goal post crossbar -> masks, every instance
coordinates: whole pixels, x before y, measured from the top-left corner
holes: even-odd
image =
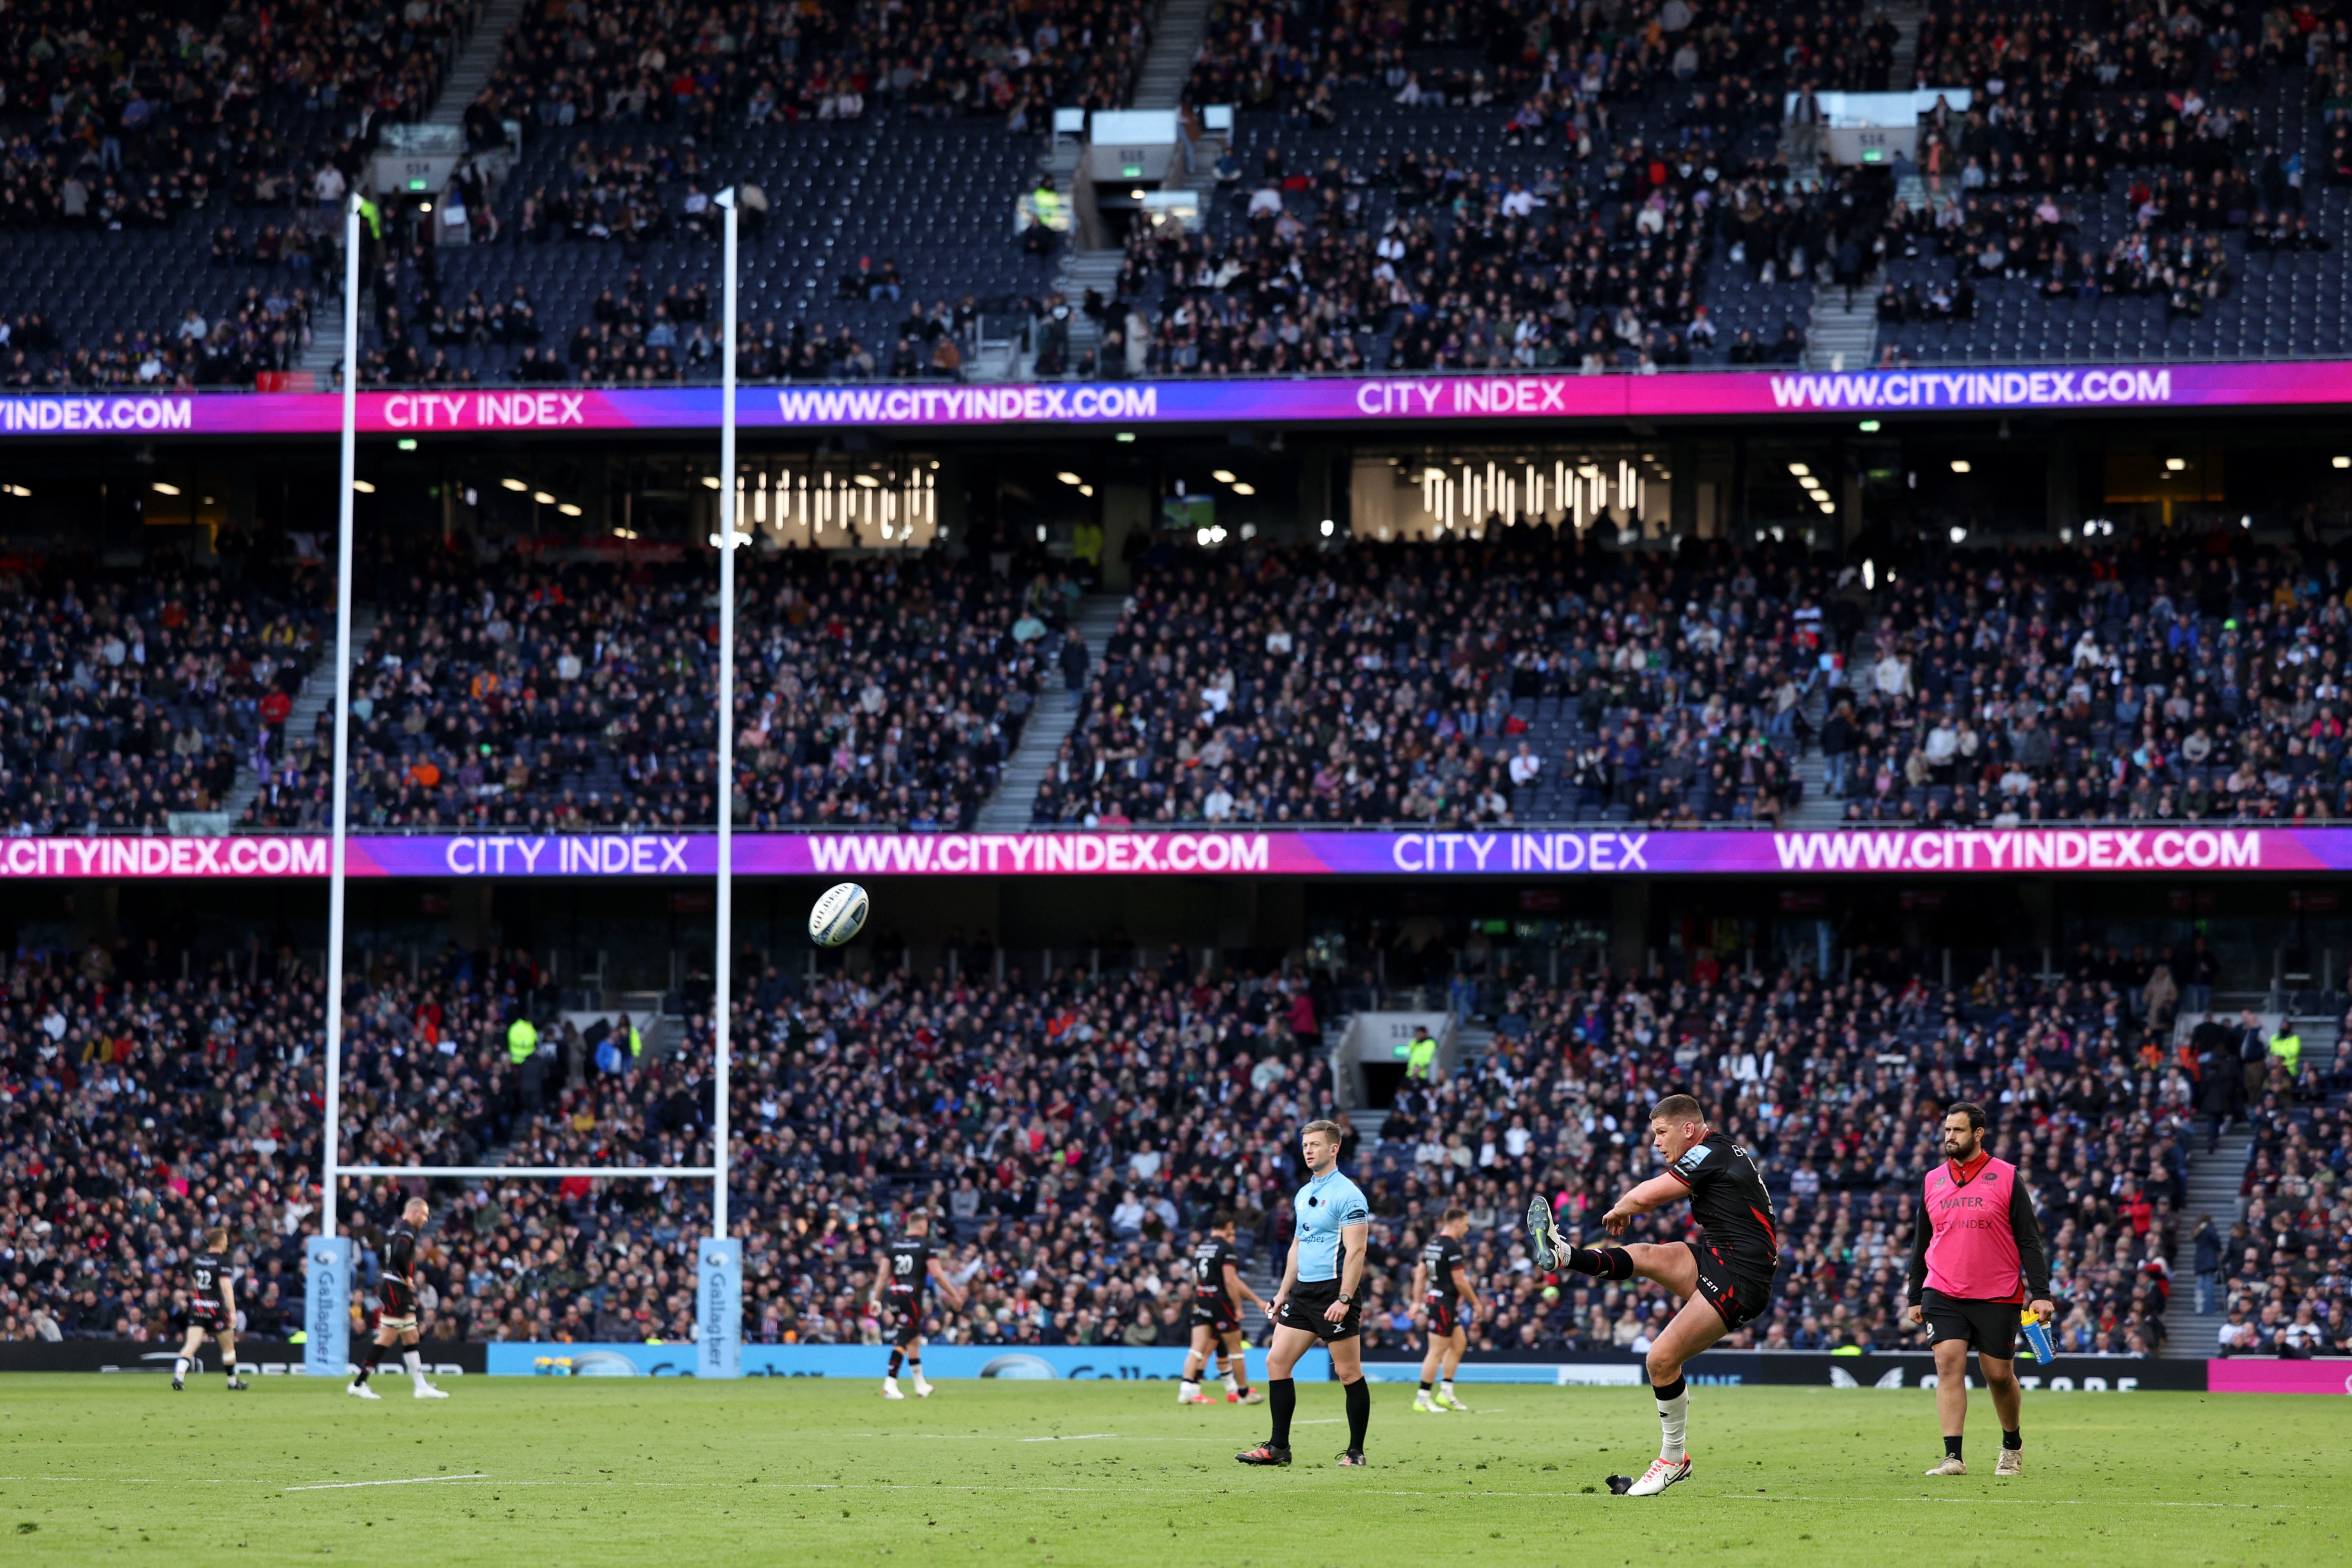
[[[553,1166],[342,1165],[337,1168],[338,1176],[482,1178],[715,1178],[719,1173],[714,1166],[674,1167]]]

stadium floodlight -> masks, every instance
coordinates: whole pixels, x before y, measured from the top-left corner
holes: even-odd
[[[555,503],[557,498],[551,493],[544,490],[533,491],[530,499],[537,504],[545,505],[551,505]]]
[[[2331,458],[2331,464],[2334,468],[2340,469],[2352,468],[2352,456],[2339,455]]]
[[[500,479],[501,486],[508,490],[520,493],[526,491],[530,488],[525,480],[516,478],[509,477]]]
[[[1969,474],[1971,470],[1971,464],[1969,460],[1963,458],[1957,458],[1950,461],[1950,468],[1953,473],[1960,475]]]

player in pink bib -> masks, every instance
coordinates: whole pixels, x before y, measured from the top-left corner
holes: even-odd
[[[1929,1476],[1966,1474],[1961,1439],[1968,1406],[1967,1354],[1973,1348],[2004,1432],[1997,1476],[2021,1475],[2021,1389],[2012,1367],[2021,1308],[2028,1303],[2044,1324],[2053,1317],[2047,1255],[2037,1217],[2014,1165],[1994,1158],[1984,1147],[1986,1117],[1979,1105],[1955,1101],[1943,1122],[1944,1161],[1926,1175],[1909,1264],[1909,1319],[1929,1328],[1937,1376],[1937,1406],[1947,1453]]]

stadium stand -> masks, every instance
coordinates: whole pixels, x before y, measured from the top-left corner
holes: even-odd
[[[1374,1350],[1419,1353],[1402,1290],[1423,1231],[1449,1203],[1473,1212],[1472,1267],[1493,1310],[1473,1329],[1478,1345],[1552,1354],[1643,1343],[1668,1305],[1654,1288],[1543,1279],[1528,1261],[1516,1218],[1536,1192],[1590,1213],[1648,1167],[1642,1130],[1656,1084],[1692,1086],[1765,1166],[1786,1247],[1774,1312],[1742,1340],[1804,1348],[1910,1343],[1899,1310],[1918,1171],[1934,1159],[1941,1105],[1966,1097],[1994,1106],[1998,1149],[2028,1171],[2053,1247],[2066,1352],[2150,1353],[2161,1345],[2197,1064],[2171,1055],[2117,973],[2042,982],[1992,972],[1949,994],[1890,955],[1861,952],[1847,980],[1756,973],[1638,980],[1601,973],[1496,985],[1492,1042],[1433,1085],[1412,1085],[1346,1154],[1378,1217],[1366,1321]],[[937,1324],[939,1338],[974,1343],[1181,1343],[1183,1248],[1213,1213],[1241,1210],[1251,1271],[1262,1278],[1287,1243],[1295,1124],[1332,1109],[1320,1027],[1340,994],[1321,981],[1193,973],[1182,958],[1032,979],[967,952],[962,979],[882,971],[803,982],[751,968],[735,1026],[736,1205],[747,1247],[746,1337],[761,1342],[873,1341],[865,1295],[894,1215],[913,1201],[944,1211],[971,1303]],[[161,1333],[173,1308],[172,1262],[212,1215],[236,1229],[247,1333],[266,1334],[297,1291],[302,1225],[316,1201],[317,976],[257,948],[181,978],[174,956],[152,950],[20,961],[0,1007],[9,1054],[0,1059],[0,1332],[13,1338]],[[354,978],[345,1089],[347,1159],[687,1163],[708,1150],[708,1019],[690,1018],[674,1048],[566,1026],[527,954],[451,951],[415,976],[384,961]],[[693,1314],[687,1274],[704,1197],[693,1185],[482,1183],[443,1194],[424,1260],[429,1334],[550,1341],[684,1337]],[[2338,1106],[2294,1102],[2273,1088],[2251,1112],[2264,1136],[2233,1266],[2244,1307],[2352,1351],[2352,1262],[2335,1200],[2351,1147]],[[352,1184],[362,1246],[404,1194],[392,1184]],[[536,1046],[511,1047],[510,1023],[544,1018]],[[1683,1234],[1676,1211],[1647,1222],[1654,1237]]]
[[[1036,374],[1230,374],[1573,366],[1597,371],[1784,362],[1803,353],[1817,292],[1861,288],[1882,363],[2342,353],[2352,298],[2326,255],[2348,237],[2336,188],[2352,177],[2352,99],[2336,29],[2310,10],[2172,16],[2161,28],[2104,8],[1937,4],[1906,41],[1883,14],[1846,0],[1801,9],[1668,1],[1640,28],[1601,12],[1413,5],[1381,13],[1308,0],[1285,7],[1218,6],[1183,94],[1188,108],[1237,107],[1197,234],[1133,232],[1116,293],[1061,299],[1052,244],[1024,248],[1008,224],[1013,196],[1035,185],[1049,108],[1127,103],[1152,36],[1147,7],[1031,6],[1015,15],[898,6],[874,23],[838,5],[736,14],[715,8],[528,7],[461,122],[475,161],[457,178],[473,244],[418,249],[397,224],[369,277],[371,382],[667,382],[715,376],[715,325],[670,305],[716,283],[709,196],[730,183],[757,188],[745,266],[746,374],[757,378],[909,378],[965,373],[989,316],[1044,359]],[[0,381],[15,386],[236,384],[297,367],[341,271],[322,195],[356,180],[385,126],[429,108],[478,8],[415,0],[393,18],[338,6],[289,17],[230,9],[213,32],[20,11],[5,33],[36,110],[13,115],[0,212],[14,266]],[[1782,124],[1787,94],[1919,85],[1970,95],[1927,116],[1917,157],[1884,168],[1816,172],[1814,123]],[[1082,308],[1117,331],[1107,351],[1056,354],[1047,323]],[[92,63],[121,56],[124,84],[94,85]],[[505,169],[507,123],[521,127],[521,157]],[[214,267],[192,290],[189,261],[202,248]]]
[[[2322,653],[2342,612],[2340,571],[2322,559],[2231,562],[2191,548],[1950,555],[1904,572],[1900,585],[1864,595],[1850,571],[1685,551],[1673,559],[1549,546],[1536,530],[1483,547],[1353,545],[1345,557],[1278,553],[1173,563],[1145,575],[1108,651],[1088,707],[1039,791],[1033,818],[1042,823],[1638,821],[1664,826],[1777,823],[1803,799],[1806,746],[1818,746],[1826,793],[1847,822],[1924,826],[2138,819],[2338,820],[2348,812],[2338,689]]]
[[[1355,544],[1346,552],[1253,550],[1144,563],[1118,632],[1082,666],[1081,708],[1028,806],[1035,825],[1607,822],[1720,828],[1835,822],[1910,827],[2184,820],[2319,824],[2352,817],[2343,690],[2333,657],[2352,585],[2324,554],[2229,553],[2150,542],[1928,557],[1866,593],[1847,569],[1705,545],[1662,556],[1509,529],[1494,544]],[[483,563],[440,555],[377,574],[374,634],[356,667],[354,822],[362,827],[673,826],[711,821],[708,721],[688,686],[650,698],[648,671],[709,673],[709,634],[675,613],[708,598],[707,568],[521,554]],[[854,563],[789,551],[746,563],[738,794],[744,826],[969,826],[1019,740],[1074,615],[1076,584],[927,556]],[[326,820],[329,714],[284,732],[323,623],[315,567],[79,579],[56,565],[8,579],[26,618],[7,654],[25,682],[0,699],[17,756],[61,758],[67,769],[16,767],[0,788],[6,822],[37,831],[160,832],[171,812],[220,811],[241,765],[258,781],[242,826],[315,829]],[[616,605],[666,607],[647,627],[617,625]]]
[[[173,827],[174,815],[222,813],[242,767],[265,767],[280,752],[292,702],[320,641],[322,616],[316,570],[244,556],[233,542],[218,572],[198,573],[171,568],[79,576],[13,557],[0,574],[0,595],[10,630],[0,645],[0,816],[17,833],[161,833]]]
[[[5,231],[12,297],[0,345],[0,383],[13,387],[251,384],[257,372],[291,370],[301,358],[320,289],[340,277],[341,225],[320,199],[358,177],[373,128],[423,114],[482,10],[478,3],[411,0],[398,10],[332,4],[289,11],[228,6],[207,27],[148,13],[41,4],[14,8],[0,37],[14,89],[5,110],[9,147],[0,171],[0,231]]]
[[[698,566],[621,566],[510,560],[486,568],[442,558],[386,584],[377,633],[354,667],[354,822],[379,827],[517,826],[549,828],[706,824],[716,820],[710,710],[716,697],[709,582]],[[740,569],[738,819],[746,828],[850,825],[924,829],[968,826],[1036,699],[1045,616],[1028,613],[1022,585],[929,556],[851,563],[797,553],[748,560]],[[275,807],[275,826],[317,826],[331,811],[326,752],[320,751]],[[1045,614],[1062,619],[1057,595],[1039,595]]]

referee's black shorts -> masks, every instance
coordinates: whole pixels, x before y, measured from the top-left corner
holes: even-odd
[[[1958,1340],[1982,1355],[2003,1360],[2014,1359],[2021,1323],[2021,1304],[2013,1302],[1953,1298],[1928,1288],[1923,1297],[1924,1314],[1932,1344]]]
[[[1307,1330],[1328,1342],[1356,1337],[1360,1331],[1360,1301],[1349,1303],[1343,1318],[1335,1323],[1325,1313],[1339,1294],[1339,1281],[1336,1279],[1295,1283],[1290,1295],[1283,1302],[1277,1326]]]

